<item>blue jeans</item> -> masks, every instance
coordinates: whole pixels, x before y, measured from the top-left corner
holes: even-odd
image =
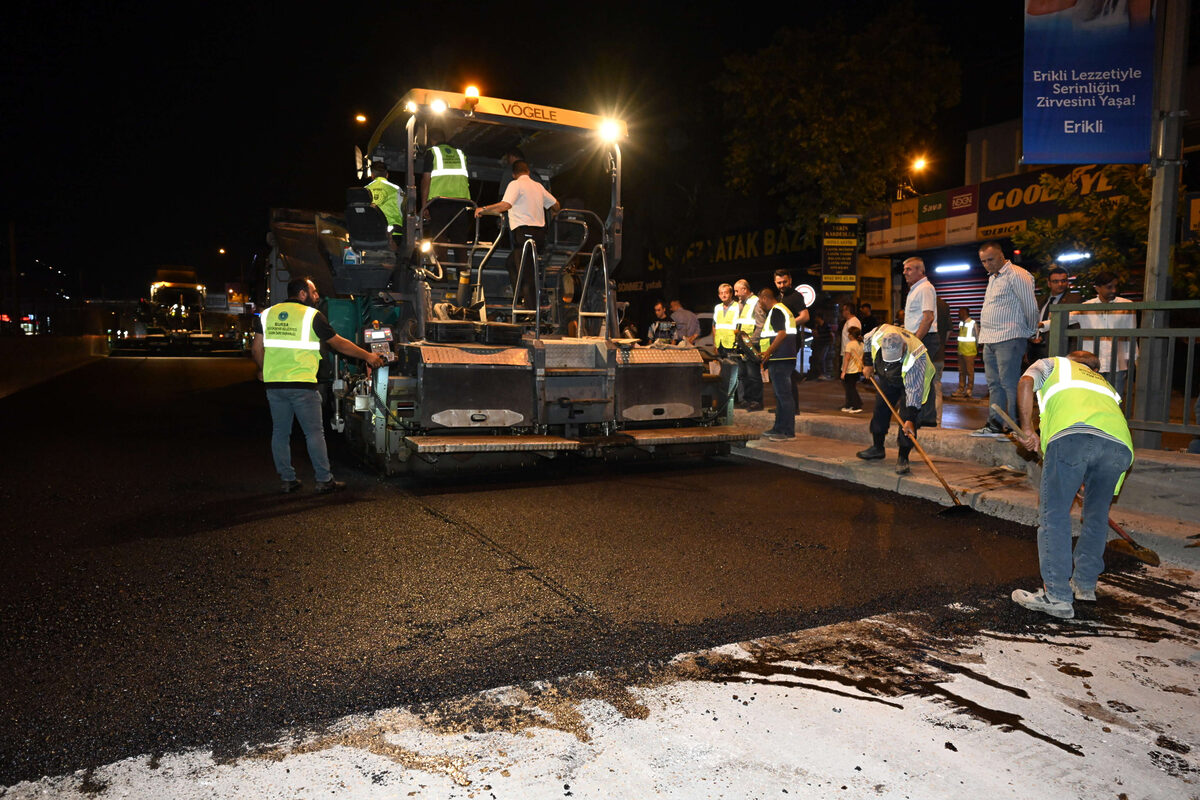
[[[1093,589],[1104,567],[1103,554],[1107,542],[1108,515],[1117,482],[1130,465],[1132,457],[1130,451],[1121,443],[1086,433],[1061,435],[1050,443],[1045,454],[1041,483],[1038,537],[1039,562],[1046,593],[1051,600],[1072,603],[1074,595],[1068,581],[1073,578],[1080,589]],[[1082,532],[1072,553],[1071,540],[1071,509],[1075,496],[1081,485],[1085,488],[1082,519]]]
[[[790,358],[784,359],[773,359],[767,362],[767,370],[776,400],[775,421],[772,430],[776,433],[788,436],[794,436],[795,428],[795,412],[796,408],[792,396],[791,375],[794,370],[794,360]]]
[[[995,343],[983,344],[982,351],[989,394],[989,404],[995,404],[1004,409],[1009,416],[1016,419],[1016,403],[1018,383],[1022,373],[1022,362],[1028,343],[1026,339],[1018,338]],[[994,413],[989,413],[988,424],[1002,430],[1008,426]]]
[[[296,472],[292,465],[290,439],[294,418],[298,420],[305,435],[308,453],[314,469],[316,481],[322,483],[332,480],[331,468],[322,426],[321,396],[314,383],[314,389],[284,388],[267,388],[266,392],[272,418],[272,453],[277,471],[284,482],[296,480]]]

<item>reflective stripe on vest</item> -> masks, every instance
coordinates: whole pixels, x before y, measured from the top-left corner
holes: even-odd
[[[287,301],[266,309],[262,314],[264,356],[263,379],[266,383],[289,382],[315,383],[320,359],[320,342],[314,331],[313,322],[317,313],[317,309],[295,302]]]
[[[717,304],[713,310],[714,346],[732,349],[735,345],[735,333],[737,329],[738,315],[738,307],[735,302],[727,307],[722,304]]]
[[[975,322],[973,319],[960,323],[958,337],[958,341],[964,343],[974,343],[976,339],[974,334]]]
[[[467,161],[462,151],[446,145],[438,145],[431,151],[434,158],[434,166],[430,173],[429,197],[469,198],[469,191]]]
[[[1120,395],[1097,373],[1085,366],[1063,357],[1054,357],[1054,367],[1037,394],[1041,417],[1041,439],[1043,451],[1054,436],[1071,426],[1082,423],[1097,429],[1120,441],[1133,453],[1133,444],[1128,425],[1120,408]],[[1124,480],[1123,475],[1115,487],[1118,492]]]
[[[756,322],[754,318],[754,310],[757,306],[758,300],[757,296],[752,296],[744,302],[739,304],[741,310],[736,321],[743,331],[748,334],[752,334],[756,326]]]
[[[760,336],[760,351],[765,352],[771,344],[778,332],[771,327],[770,320],[773,311],[778,308],[782,310],[786,319],[784,332],[789,335],[795,335],[797,331],[794,317],[791,311],[781,302],[777,302],[767,313]]]

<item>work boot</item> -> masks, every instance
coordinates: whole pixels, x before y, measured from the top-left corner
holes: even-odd
[[[297,479],[289,481],[283,481],[281,484],[281,493],[293,493],[299,490],[302,486],[302,482]]]
[[[746,405],[746,410],[753,412],[758,411],[762,411],[764,408],[763,404],[758,402],[754,402]]]
[[[905,475],[910,474],[911,470],[909,459],[907,455],[900,455],[898,458],[895,470],[897,475]]]
[[[1072,603],[1055,601],[1048,598],[1043,587],[1036,592],[1031,592],[1024,590],[1013,590],[1011,597],[1014,602],[1028,609],[1041,612],[1062,619],[1072,619],[1074,615]]]
[[[322,494],[332,493],[346,489],[346,484],[343,482],[335,480],[331,478],[329,481],[323,482],[318,482],[316,485],[316,492]]]
[[[884,458],[886,454],[884,448],[878,445],[872,445],[870,448],[860,451],[856,454],[858,458],[865,460],[880,460]]]

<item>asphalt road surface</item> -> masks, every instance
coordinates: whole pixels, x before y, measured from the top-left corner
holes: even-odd
[[[0,401],[0,435],[5,444],[0,490],[5,525],[0,596],[0,786],[126,758],[209,744],[218,756],[344,715],[592,669],[640,663],[695,649],[876,613],[988,596],[1036,578],[1034,532],[980,515],[944,521],[928,503],[734,458],[632,468],[601,465],[438,483],[380,478],[333,448],[335,472],[351,489],[331,497],[317,496],[300,435],[292,437],[305,492],[281,496],[269,453],[269,414],[250,362],[238,359],[111,359],[96,363]]]

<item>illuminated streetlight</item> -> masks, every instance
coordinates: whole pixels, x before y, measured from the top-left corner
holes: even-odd
[[[924,171],[928,164],[927,159],[923,156],[917,156],[912,163],[912,170],[915,172],[920,172]]]
[[[364,124],[368,121],[366,115],[360,113],[356,114],[354,118],[357,123]]]
[[[225,248],[219,248],[217,252],[221,255],[225,255],[227,253],[226,252]]]

